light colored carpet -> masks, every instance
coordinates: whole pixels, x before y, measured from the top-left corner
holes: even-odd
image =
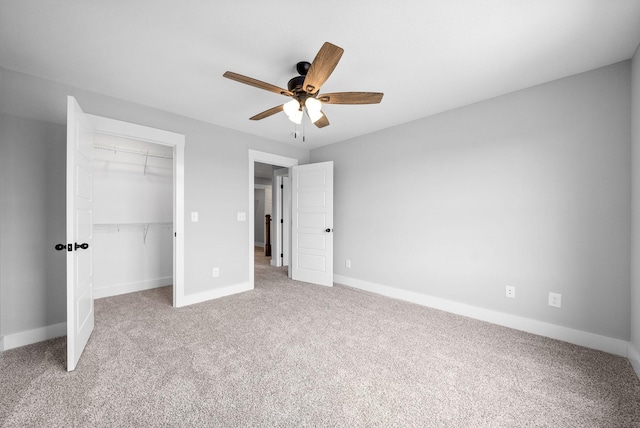
[[[5,352],[0,364],[0,420],[3,427],[67,427],[300,426],[467,427],[640,427],[640,384],[627,359],[345,287],[328,288],[289,281],[285,269],[273,269],[258,253],[255,290],[180,309],[171,308],[171,287],[96,300],[96,327],[75,373],[65,372],[65,338],[56,339]]]

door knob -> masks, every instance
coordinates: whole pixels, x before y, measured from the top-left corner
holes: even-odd
[[[65,250],[67,247],[67,245],[65,244],[56,244],[55,247],[56,250],[59,251]]]
[[[89,248],[89,244],[87,243],[83,243],[81,244],[75,243],[75,250],[82,249],[87,249]]]
[[[324,231],[327,232],[332,232],[332,229],[328,228]]]

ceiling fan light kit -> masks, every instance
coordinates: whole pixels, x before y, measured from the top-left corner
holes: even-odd
[[[311,120],[319,129],[329,125],[326,115],[322,110],[322,104],[375,104],[381,101],[384,93],[364,92],[342,92],[326,94],[319,94],[319,89],[329,77],[337,65],[344,51],[343,49],[326,41],[317,54],[312,63],[302,61],[297,63],[296,68],[300,75],[290,79],[286,89],[229,71],[225,72],[223,76],[235,81],[292,98],[289,102],[272,108],[253,116],[249,120],[260,120],[273,115],[283,110],[291,121],[297,124],[301,124],[304,109]]]
[[[301,110],[301,107],[299,101],[295,99],[292,99],[283,105],[283,110],[288,117],[290,118],[299,111]]]
[[[311,110],[307,109],[307,113],[311,121],[315,124],[323,117],[323,113],[319,110]]]
[[[307,98],[305,101],[305,106],[309,112],[314,111],[312,112],[317,112],[319,113],[321,111],[322,105],[320,101],[315,98]]]
[[[302,122],[303,113],[302,110],[298,110],[293,113],[293,114],[289,116],[289,118],[293,123],[297,124],[301,124]]]

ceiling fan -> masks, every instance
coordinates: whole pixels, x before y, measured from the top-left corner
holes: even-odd
[[[302,123],[303,109],[318,128],[328,126],[329,122],[322,109],[322,104],[373,104],[380,103],[384,93],[368,92],[342,92],[319,94],[320,88],[330,76],[338,63],[344,51],[343,49],[326,41],[320,49],[312,63],[303,61],[297,63],[296,68],[299,75],[289,80],[287,89],[229,71],[225,72],[223,76],[232,80],[272,92],[293,98],[288,102],[272,108],[253,116],[249,120],[260,120],[273,115],[282,111],[286,113],[290,120],[298,124]]]

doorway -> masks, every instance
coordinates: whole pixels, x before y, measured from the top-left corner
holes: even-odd
[[[180,307],[185,305],[184,300],[184,152],[185,136],[180,134],[94,115],[87,114],[91,121],[92,129],[94,133],[123,139],[155,144],[155,145],[168,147],[172,154],[173,193],[172,198],[173,235],[173,307]]]
[[[255,233],[255,190],[254,179],[256,162],[283,167],[290,168],[291,184],[291,251],[289,267],[289,275],[292,279],[327,286],[333,286],[333,161],[298,166],[298,160],[268,153],[249,150],[249,184],[248,188],[249,206],[249,243],[248,247],[249,269],[249,289],[255,289],[255,261],[254,257]]]
[[[259,170],[264,165],[268,165],[272,167],[281,168],[287,168],[298,165],[298,160],[296,159],[253,150],[249,150],[249,187],[248,191],[249,203],[249,243],[248,247],[249,269],[249,281],[250,289],[253,289],[255,284],[255,246],[256,242],[255,235],[256,221],[255,208],[255,188],[256,164]]]
[[[105,134],[95,133],[93,140],[92,166],[93,184],[93,294],[95,299],[173,285],[173,147]]]
[[[289,214],[290,210],[289,168],[283,168],[279,166],[255,162],[254,177],[254,222],[254,230],[256,257],[274,267],[289,266],[290,224]],[[263,255],[259,257],[259,248]]]

